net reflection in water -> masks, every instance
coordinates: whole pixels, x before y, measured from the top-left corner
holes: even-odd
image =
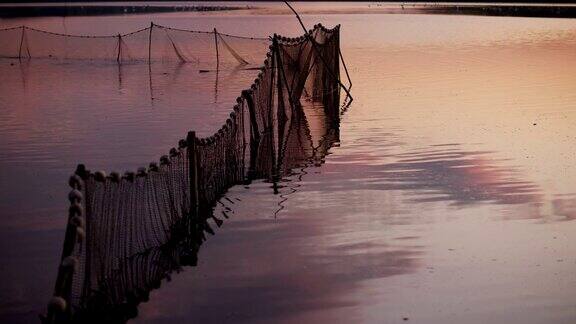
[[[210,218],[221,224],[212,214],[213,207],[226,190],[234,185],[261,179],[275,183],[292,169],[313,160],[318,161],[338,136],[337,127],[340,112],[339,49],[339,27],[330,30],[318,25],[306,35],[298,38],[273,37],[260,73],[250,88],[243,91],[227,120],[214,135],[199,140],[193,131],[165,156],[136,172],[117,173],[91,172],[81,165],[70,179],[70,202],[69,219],[55,292],[49,308],[48,321],[123,321],[135,315],[135,306],[147,298],[149,291],[158,286],[161,279],[182,265],[195,264],[196,254],[205,238],[204,233],[215,233],[206,220]],[[306,117],[306,108],[300,103],[301,96],[322,105],[326,120],[330,125],[322,135],[323,140],[313,140]],[[180,59],[184,52],[171,36],[166,38],[173,46],[173,53]],[[215,32],[212,37],[224,39]],[[236,55],[230,55],[240,63]]]

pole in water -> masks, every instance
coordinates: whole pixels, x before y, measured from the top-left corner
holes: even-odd
[[[214,103],[217,103],[218,99],[218,88],[219,72],[217,68],[215,78],[214,95]]]
[[[273,115],[274,109],[273,110],[274,98],[274,88],[275,84],[274,82],[278,83],[279,79],[277,73],[276,61],[278,53],[277,54],[278,45],[277,47],[278,37],[275,33],[272,39],[273,44],[271,62],[270,91],[268,101],[269,136],[271,136],[271,140],[273,148],[271,151],[272,163],[271,176],[273,184],[274,194],[278,194],[276,183],[278,179],[276,173],[277,158],[276,160],[277,148],[275,151],[274,142],[274,133],[278,126],[276,122],[276,128],[275,130],[274,123]],[[275,107],[278,109],[278,106]]]
[[[152,32],[154,24],[153,22],[150,22],[149,40],[148,53],[148,59],[149,65],[151,62],[151,48],[152,36]]]
[[[189,216],[192,222],[196,222],[198,214],[198,173],[197,175],[198,167],[197,162],[196,136],[195,131],[189,131],[187,137],[187,148],[190,189],[190,214]]]
[[[219,56],[218,39],[218,33],[215,27],[214,29],[214,37],[215,41],[216,57],[216,68],[217,72],[219,68]]]
[[[20,43],[19,50],[18,58],[21,59],[23,43],[25,35],[25,26],[20,27],[22,28]]]
[[[121,34],[118,34],[118,47],[117,58],[117,62],[120,63],[121,61],[121,47],[122,45]]]

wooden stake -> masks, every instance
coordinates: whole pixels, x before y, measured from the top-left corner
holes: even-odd
[[[117,62],[120,63],[121,59],[121,47],[122,45],[121,34],[118,34],[118,47],[117,58]]]
[[[198,206],[199,202],[198,191],[198,161],[196,143],[196,136],[195,131],[189,131],[187,137],[187,141],[188,145],[187,149],[188,159],[189,176],[190,186],[190,216],[193,220],[197,220],[198,214]]]
[[[154,26],[153,22],[150,23],[149,40],[148,57],[148,61],[150,65],[151,62],[151,50],[152,34],[153,26]]]
[[[276,183],[277,182],[276,167],[277,162],[276,155],[277,152],[274,146],[274,134],[277,133],[277,129],[274,128],[273,114],[274,94],[274,79],[277,83],[280,78],[275,77],[277,66],[276,68],[277,48],[278,37],[275,33],[272,40],[273,44],[271,63],[271,76],[270,89],[268,110],[269,118],[269,132],[271,137],[272,149],[272,166],[271,175],[273,183],[274,194],[278,194]]]
[[[21,59],[23,43],[25,35],[25,28],[27,27],[23,26],[22,25],[21,41],[20,39],[19,53],[18,58]]]
[[[218,34],[216,28],[214,28],[214,37],[215,41],[216,55],[217,63],[216,68],[217,72],[219,68],[219,56],[218,39]]]

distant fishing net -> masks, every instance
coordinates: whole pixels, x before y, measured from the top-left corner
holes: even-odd
[[[214,68],[217,63],[223,66],[233,66],[255,64],[259,64],[261,59],[267,52],[269,43],[268,38],[255,38],[227,35],[217,31],[207,32],[178,29],[152,24],[150,27],[126,34],[110,36],[68,35],[44,31],[24,26],[0,30],[0,58],[38,59],[45,58],[60,60],[79,60],[116,61],[123,63],[146,61],[155,62],[171,62],[194,63],[207,68]],[[214,55],[218,48],[218,56]]]
[[[329,30],[317,24],[314,29],[299,38],[271,37],[262,56],[266,58],[254,83],[238,97],[229,117],[217,132],[207,138],[197,138],[192,131],[163,157],[136,172],[116,173],[92,172],[80,164],[71,179],[69,220],[54,296],[49,307],[48,322],[122,322],[134,316],[139,302],[147,300],[149,291],[159,286],[162,279],[182,265],[195,264],[197,251],[205,238],[204,233],[214,233],[207,220],[211,217],[218,226],[223,222],[211,213],[216,203],[231,186],[261,179],[274,183],[294,169],[317,157],[319,151],[325,152],[337,137],[337,132],[326,132],[326,139],[314,147],[301,99],[322,104],[327,121],[337,124],[340,112],[339,47],[339,27]],[[255,61],[248,53],[257,53],[253,47],[263,40],[228,36],[216,33],[197,33],[152,25],[151,29],[146,29],[122,36],[117,42],[123,50],[114,47],[114,41],[108,38],[95,40],[103,44],[98,58],[115,59],[104,52],[116,53],[123,59],[146,60],[148,49],[155,60],[178,60],[202,64],[211,69],[227,64],[245,65]],[[39,32],[25,29],[26,47],[17,46],[21,57],[23,48],[33,54],[61,58],[47,48],[41,50],[30,45]],[[215,60],[208,43],[223,45],[219,50],[225,53]],[[206,41],[206,46],[186,46],[189,37],[198,37],[198,42]],[[147,37],[154,39],[150,48],[138,39]],[[78,51],[73,58],[84,58],[90,53]]]

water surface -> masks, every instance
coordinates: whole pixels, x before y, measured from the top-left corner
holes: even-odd
[[[576,214],[576,21],[561,19],[407,15],[335,14],[322,16],[304,15],[305,23],[342,24],[341,47],[353,80],[354,103],[342,118],[339,147],[334,147],[322,166],[299,169],[284,181],[279,195],[273,195],[269,182],[231,189],[224,203],[234,214],[200,250],[199,265],[173,276],[140,307],[136,322],[329,322],[391,323],[408,321],[423,323],[573,323],[576,319],[576,251],[572,243]],[[2,61],[0,97],[0,205],[2,216],[1,318],[22,323],[33,320],[50,296],[60,252],[65,220],[67,176],[79,161],[94,169],[134,169],[162,155],[191,128],[210,134],[226,117],[236,96],[254,77],[248,73],[220,75],[217,99],[214,76],[183,66],[154,71],[151,88],[146,64],[119,68],[114,64],[73,64],[39,61]],[[5,23],[12,25],[26,24],[54,31],[116,33],[146,27],[150,19],[165,25],[206,30],[214,26],[223,32],[265,36],[274,32],[298,36],[299,27],[292,16],[237,14],[227,15],[164,14],[155,16],[27,19]]]

